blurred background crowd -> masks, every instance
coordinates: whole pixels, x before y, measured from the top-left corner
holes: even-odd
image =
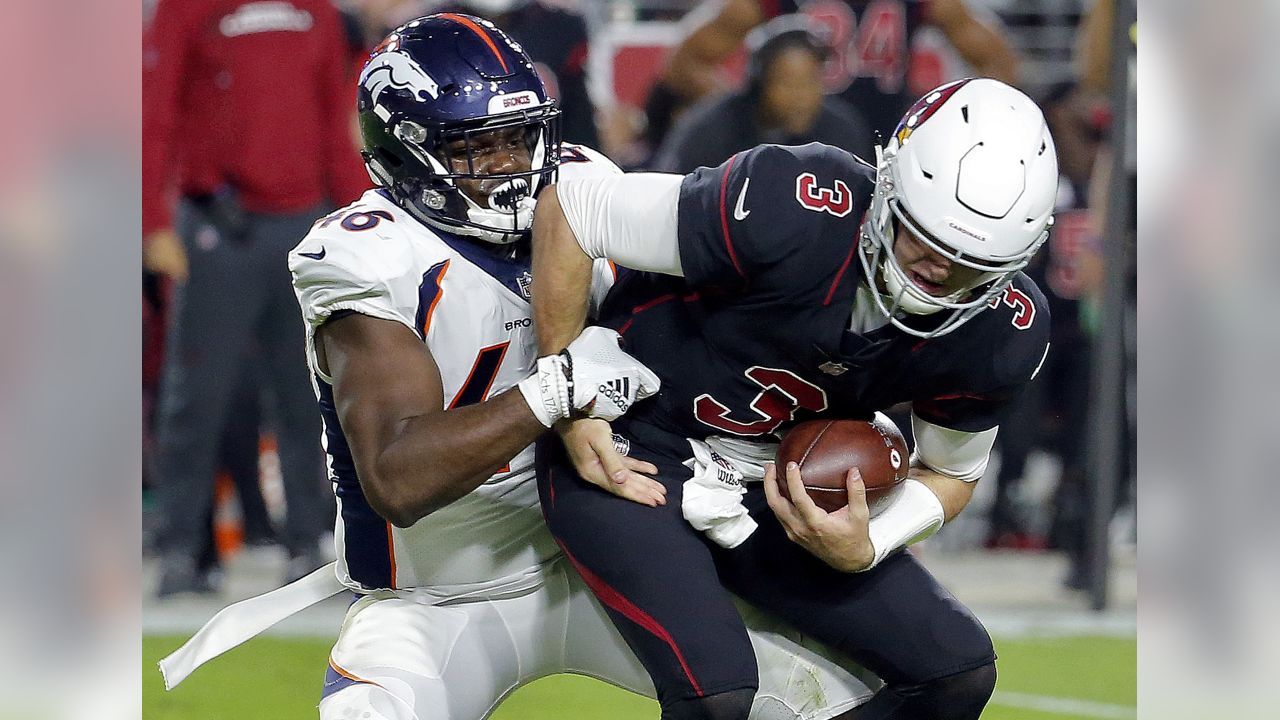
[[[1131,554],[1136,537],[1134,479],[1136,290],[1132,95],[1129,69],[1134,37],[1114,22],[1112,0],[476,0],[449,2],[422,0],[148,0],[143,13],[143,522],[145,550],[159,566],[156,595],[215,594],[226,562],[245,549],[280,553],[284,581],[297,578],[329,559],[333,508],[320,445],[320,424],[303,357],[303,336],[283,257],[318,215],[354,200],[369,183],[357,152],[353,88],[363,60],[388,30],[416,16],[448,9],[487,16],[523,44],[564,111],[564,139],[596,147],[626,169],[686,172],[760,143],[828,142],[869,159],[916,96],[949,79],[982,74],[1014,83],[1042,105],[1057,143],[1061,175],[1055,229],[1030,272],[1051,301],[1053,329],[1050,357],[1012,419],[1001,427],[997,453],[973,507],[929,544],[925,552],[987,551],[1057,559],[1053,590],[1099,609],[1107,603],[1107,578],[1116,552]],[[306,42],[257,44],[253,57],[228,57],[220,39],[266,25],[294,27]],[[194,21],[212,5],[228,9],[217,32]]]

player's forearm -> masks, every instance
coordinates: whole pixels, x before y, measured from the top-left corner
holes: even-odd
[[[725,0],[717,6],[714,2],[701,4],[687,15],[682,24],[691,29],[672,54],[660,79],[669,89],[687,100],[695,100],[714,89],[715,68],[739,48],[749,31],[764,19],[757,0]]]
[[[960,0],[947,0],[943,2],[934,2],[929,4],[930,20],[942,30],[946,38],[964,60],[973,66],[979,76],[990,77],[1013,85],[1017,84],[1018,56],[993,21],[978,16]],[[993,20],[998,23],[998,17]]]
[[[966,507],[972,496],[977,481],[966,481],[936,472],[918,463],[913,463],[907,476],[920,482],[936,495],[943,509],[945,523],[949,522]]]
[[[479,404],[401,420],[392,440],[376,458],[376,483],[364,482],[366,488],[377,486],[368,499],[380,515],[399,527],[408,527],[423,517],[459,499],[475,489],[539,436],[546,429],[536,418],[519,392],[508,391]]]
[[[583,250],[575,238],[561,207],[553,186],[544,191],[538,202],[533,226],[532,297],[533,315],[538,338],[539,356],[555,353],[565,348],[582,330],[586,321],[592,274],[592,260]]]
[[[996,79],[1016,87],[1019,81],[1018,72],[1018,57],[1012,48],[993,32],[989,37],[998,40],[988,50],[976,66],[980,75]]]

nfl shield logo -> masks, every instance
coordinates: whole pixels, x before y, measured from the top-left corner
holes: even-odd
[[[532,277],[530,273],[526,271],[521,274],[517,279],[517,283],[519,287],[521,295],[527,300],[531,300],[531,291]]]
[[[618,453],[625,456],[629,455],[630,447],[629,439],[616,433],[612,433],[612,438],[613,446]]]

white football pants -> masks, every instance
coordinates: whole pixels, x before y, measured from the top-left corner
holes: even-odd
[[[540,587],[505,596],[440,605],[426,604],[388,592],[362,597],[350,607],[329,660],[336,673],[356,682],[325,697],[319,705],[321,720],[484,720],[512,690],[542,676],[568,672],[590,676],[654,698],[651,681],[592,594],[563,558],[557,559]],[[751,714],[752,720],[825,720],[864,702],[873,693],[866,683],[878,684],[874,677],[827,649],[801,641],[800,636],[741,604],[759,664],[760,686]]]

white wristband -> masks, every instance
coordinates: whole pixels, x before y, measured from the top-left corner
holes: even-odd
[[[549,429],[558,420],[569,416],[572,399],[572,391],[567,373],[563,370],[558,355],[549,355],[536,359],[533,374],[518,383],[517,387],[539,422]]]
[[[873,562],[862,571],[871,570],[896,549],[916,543],[934,534],[943,525],[945,517],[943,506],[932,490],[918,480],[907,478],[882,511],[869,521],[869,535],[875,553]]]

